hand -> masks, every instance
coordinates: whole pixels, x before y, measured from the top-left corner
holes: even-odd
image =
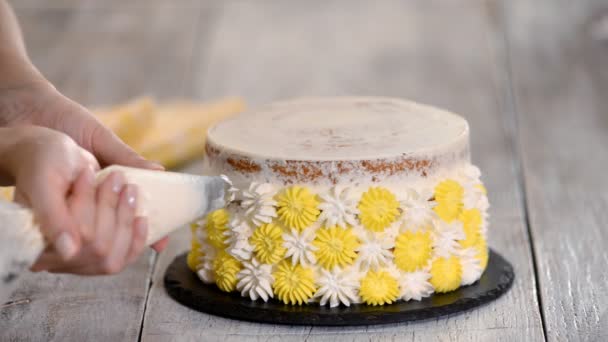
[[[94,173],[99,167],[94,157],[64,134],[46,128],[31,126],[8,129],[18,137],[4,156],[17,186],[16,201],[32,208],[43,232],[50,245],[33,267],[33,270],[47,270],[53,272],[65,272],[79,274],[105,274],[116,273],[135,260],[144,247],[147,232],[146,219],[134,216],[137,203],[137,188],[133,185],[127,184],[123,175],[119,173],[110,174],[100,185],[96,186]]]
[[[51,249],[44,252],[32,268],[33,271],[46,270],[50,272],[68,273],[85,275],[114,274],[120,272],[128,265],[134,262],[144,249],[147,233],[147,218],[135,216],[138,197],[137,188],[133,185],[127,184],[123,175],[117,172],[111,173],[95,190],[93,173],[90,168],[85,168],[75,182],[67,203],[69,210],[73,217],[79,224],[81,236],[82,246],[78,253],[68,260],[63,260]]]
[[[161,165],[144,159],[128,146],[121,141],[116,135],[103,125],[85,108],[61,94],[47,81],[42,78],[35,78],[30,81],[25,81],[16,86],[8,88],[0,88],[0,125],[14,126],[27,124],[47,127],[64,133],[71,137],[77,144],[93,154],[102,165],[118,164],[127,166],[159,170],[164,169]],[[152,247],[159,252],[165,248],[168,239],[164,238],[156,243]]]

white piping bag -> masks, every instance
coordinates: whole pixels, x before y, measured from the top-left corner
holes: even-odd
[[[148,217],[148,228],[147,245],[152,244],[175,230],[205,215],[209,212],[223,207],[226,182],[219,176],[209,177],[170,172],[144,170],[119,166],[112,166],[98,172],[96,177],[98,184],[113,171],[119,171],[123,173],[128,183],[137,185],[139,192],[137,214]],[[19,276],[28,270],[45,248],[46,243],[34,218],[32,211],[15,203],[0,201],[0,304],[4,303],[17,285]]]

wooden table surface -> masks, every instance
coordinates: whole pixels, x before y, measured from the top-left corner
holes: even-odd
[[[168,250],[157,257],[150,252],[118,276],[85,278],[66,275],[29,274],[14,296],[14,304],[0,308],[0,341],[35,341],[300,341],[542,341],[607,341],[608,333],[608,173],[608,1],[534,0],[405,1],[249,0],[208,1],[186,0],[53,0],[13,0],[33,60],[56,86],[68,95],[87,105],[114,103],[147,93],[161,99],[180,97],[211,99],[228,95],[242,95],[252,107],[272,100],[307,95],[379,95],[403,97],[449,109],[465,116],[471,125],[473,160],[483,170],[491,201],[490,245],[513,262],[517,280],[509,293],[495,302],[471,312],[417,323],[343,328],[271,326],[235,321],[195,312],[172,301],[163,290],[162,277],[168,262],[188,248],[188,232],[175,233]],[[185,171],[200,172],[197,162]]]

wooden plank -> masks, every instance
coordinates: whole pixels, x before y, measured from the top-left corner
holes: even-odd
[[[49,80],[68,96],[81,103],[88,105],[102,105],[120,103],[141,95],[149,95],[158,98],[172,98],[184,95],[184,81],[190,66],[199,23],[200,7],[174,6],[168,2],[146,7],[114,7],[89,9],[77,8],[51,8],[40,10],[18,8],[17,13],[22,26],[32,60]]]
[[[45,0],[7,0],[15,9],[34,9],[38,10],[45,9],[84,9],[88,10],[93,9],[106,8],[147,7],[156,7],[165,4],[170,4],[173,6],[199,8],[201,0],[130,0],[126,1],[122,0],[106,0],[102,1],[92,0],[55,0],[51,1]]]
[[[548,341],[572,341],[577,340],[600,341],[608,340],[608,276],[605,271],[608,260],[605,244],[608,239],[608,180],[605,175],[608,164],[608,118],[606,111],[608,104],[608,3],[596,1],[521,1],[506,2],[507,39],[510,47],[511,68],[521,139],[520,143],[527,194],[529,215],[537,263],[541,300]]]
[[[288,97],[314,95],[376,94],[409,98],[447,108],[465,115],[471,123],[474,161],[485,171],[485,181],[490,191],[492,206],[491,246],[507,257],[515,266],[517,277],[513,289],[497,302],[465,314],[413,324],[339,328],[274,326],[228,320],[204,314],[182,307],[167,296],[162,284],[163,272],[173,256],[188,249],[187,232],[182,232],[174,240],[167,253],[161,256],[153,281],[142,336],[145,341],[243,341],[289,341],[310,340],[352,341],[385,340],[535,341],[543,338],[528,240],[515,168],[511,131],[512,125],[507,96],[502,33],[496,31],[496,6],[486,8],[487,1],[420,1],[349,2],[329,1],[286,2],[280,1],[255,2],[237,1],[224,2],[223,17],[207,45],[201,46],[201,62],[194,75],[193,88],[196,95],[207,98],[237,93],[255,104]]]
[[[197,31],[198,9],[163,6],[142,8],[117,8],[98,10],[59,8],[48,10],[22,9],[18,11],[32,57],[52,82],[69,96],[85,103],[112,103],[145,93],[160,96],[178,96],[182,93],[184,76],[187,72]],[[0,340],[65,341],[132,341],[138,339],[154,258],[153,252],[147,252],[137,262],[122,273],[111,277],[80,277],[42,273],[26,275],[20,288],[12,297],[16,304],[0,308]]]

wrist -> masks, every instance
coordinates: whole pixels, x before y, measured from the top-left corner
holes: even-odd
[[[7,49],[0,46],[0,90],[7,89],[15,89],[32,83],[33,82],[42,82],[46,80],[38,69],[34,65],[27,56],[19,53],[13,49]]]
[[[33,77],[28,79],[23,78],[18,81],[13,79],[9,88],[8,83],[0,84],[0,126],[15,126],[24,124],[45,126],[45,117],[40,117],[42,113],[47,113],[50,103],[56,96],[57,91],[45,78],[39,78]],[[8,88],[3,88],[4,84]]]

